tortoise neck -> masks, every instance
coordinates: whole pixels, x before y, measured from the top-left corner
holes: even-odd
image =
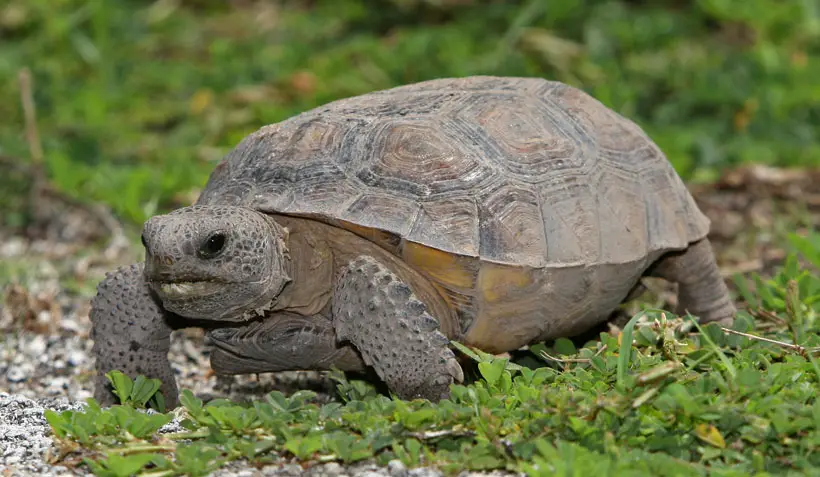
[[[331,296],[334,265],[333,255],[327,243],[319,238],[311,228],[305,226],[305,221],[281,216],[274,216],[269,220],[277,226],[277,236],[281,238],[284,257],[285,270],[290,280],[278,296],[274,305],[274,310],[285,310],[305,315],[314,315],[322,312],[329,302]]]

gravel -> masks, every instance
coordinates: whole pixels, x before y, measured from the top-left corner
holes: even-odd
[[[81,410],[83,406],[76,402],[71,402],[66,398],[46,398],[34,400],[18,395],[0,392],[0,453],[0,469],[8,476],[49,475],[71,475],[66,467],[50,465],[46,463],[46,454],[54,448],[50,434],[50,429],[43,414],[45,409],[51,409],[56,411],[73,410]]]

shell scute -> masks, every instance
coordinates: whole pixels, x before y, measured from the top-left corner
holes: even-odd
[[[446,129],[433,118],[428,121],[415,121],[387,120],[367,131],[361,139],[370,143],[359,150],[366,151],[359,161],[354,174],[362,183],[371,188],[415,199],[422,199],[436,195],[446,195],[451,192],[461,195],[492,175],[492,171],[475,151],[459,147],[458,143],[448,140]]]
[[[366,227],[377,229],[385,229],[393,231],[398,235],[404,237],[409,235],[420,213],[421,206],[417,203],[407,200],[403,197],[394,197],[377,194],[364,193],[357,198],[344,212],[347,221]]]
[[[555,109],[549,109],[537,98],[525,93],[509,93],[487,92],[474,95],[457,113],[463,124],[482,129],[474,136],[485,139],[490,145],[484,150],[495,151],[487,157],[516,180],[528,183],[538,183],[563,174],[583,174],[589,167],[591,161],[586,160],[592,150],[586,147],[582,130],[574,127]]]
[[[606,164],[601,164],[602,173],[596,185],[599,196],[599,214],[605,218],[599,221],[600,233],[601,237],[610,242],[612,246],[602,247],[602,251],[605,255],[601,257],[602,261],[608,263],[617,263],[622,257],[619,251],[626,250],[642,251],[647,249],[650,238],[648,234],[647,219],[647,212],[644,205],[643,188],[634,186],[641,179],[637,174]]]
[[[591,183],[572,178],[561,182],[553,181],[546,185],[540,192],[542,200],[542,212],[546,233],[546,261],[557,265],[568,266],[597,263],[601,256],[600,211],[597,192]]]
[[[460,198],[429,201],[423,203],[412,230],[406,237],[407,240],[443,250],[462,250],[464,255],[477,257],[479,253],[479,217],[475,200],[469,196]]]
[[[547,248],[544,221],[541,210],[541,200],[535,191],[502,183],[483,194],[478,200],[479,212],[480,255],[490,260],[506,263],[517,263],[535,266],[543,262],[544,252]]]

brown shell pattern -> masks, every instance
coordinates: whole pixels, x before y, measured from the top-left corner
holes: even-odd
[[[268,212],[308,216],[355,230],[377,229],[399,244],[415,243],[450,253],[508,265],[522,265],[537,268],[634,262],[655,251],[681,247],[706,235],[710,225],[663,154],[639,127],[578,89],[560,83],[533,78],[472,77],[433,80],[336,101],[262,129],[248,136],[217,166],[199,202],[244,204]]]

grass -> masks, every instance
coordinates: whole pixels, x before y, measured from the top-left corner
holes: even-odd
[[[660,145],[680,173],[689,180],[709,179],[726,166],[744,163],[820,165],[820,87],[815,79],[820,75],[820,6],[807,0],[748,0],[739,5],[727,0],[676,1],[667,5],[631,0],[497,1],[353,0],[302,2],[239,2],[234,9],[229,3],[182,0],[91,2],[76,0],[9,0],[0,7],[0,156],[14,162],[29,157],[16,77],[23,68],[31,69],[46,172],[54,187],[78,198],[106,203],[125,221],[137,225],[153,214],[192,201],[216,161],[250,131],[335,99],[434,77],[485,74],[537,76],[564,81],[587,90],[600,100],[641,124]],[[7,211],[1,225],[19,226],[29,220],[19,193],[23,183],[19,174],[0,177],[0,207]]]
[[[530,347],[529,352],[512,361],[456,345],[478,363],[472,382],[453,386],[451,398],[435,404],[423,400],[405,401],[379,394],[370,382],[349,380],[337,372],[338,400],[323,405],[312,401],[314,392],[300,391],[288,396],[273,391],[262,400],[243,405],[220,399],[204,403],[188,390],[182,390],[180,409],[167,412],[141,411],[150,399],[160,411],[164,408],[156,393],[160,383],[138,377],[136,383],[116,371],[108,375],[124,404],[103,410],[91,398],[85,411],[46,412],[60,450],[54,461],[80,461],[98,475],[203,475],[239,458],[255,465],[296,461],[306,466],[333,461],[348,464],[370,459],[383,465],[396,458],[407,466],[434,466],[453,476],[463,470],[506,469],[536,475],[575,475],[730,476],[809,475],[820,467],[820,276],[800,267],[794,252],[769,280],[753,274],[735,278],[749,309],[742,310],[731,328],[699,324],[690,317],[677,317],[661,310],[643,310],[619,333],[605,333],[579,347],[565,339]],[[810,244],[812,267],[819,267],[820,234],[794,240],[800,249]],[[158,432],[176,416],[182,419],[183,432]]]

